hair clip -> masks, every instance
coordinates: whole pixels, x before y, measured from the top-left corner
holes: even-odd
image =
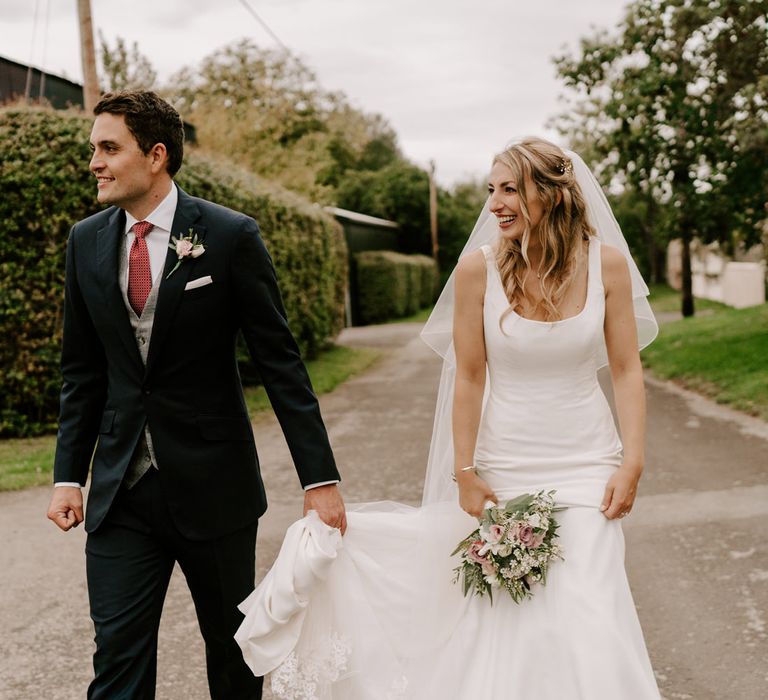
[[[562,174],[566,173],[571,174],[573,173],[573,164],[571,160],[566,158],[561,160],[556,169]]]

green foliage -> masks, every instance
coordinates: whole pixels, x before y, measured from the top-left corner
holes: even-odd
[[[410,258],[419,277],[418,285],[420,290],[417,297],[414,291],[414,298],[417,299],[417,307],[414,311],[430,306],[435,302],[437,287],[437,267],[433,258],[421,255],[412,255]]]
[[[99,33],[101,72],[107,83],[102,86],[104,92],[138,89],[145,90],[154,90],[157,78],[157,74],[147,57],[139,49],[138,42],[135,41],[129,50],[124,39],[117,37],[114,49],[110,48],[102,32]]]
[[[335,187],[347,171],[381,166],[399,155],[396,135],[380,115],[369,115],[351,107],[342,93],[326,91],[313,73],[298,57],[286,52],[265,50],[248,39],[219,49],[204,59],[199,67],[181,69],[162,92],[177,108],[186,120],[195,125],[199,146],[206,151],[224,155],[256,173],[324,204],[335,204]]]
[[[469,181],[459,183],[449,192],[438,190],[438,233],[439,244],[438,255],[441,277],[444,282],[453,269],[464,246],[471,233],[487,197],[487,186],[481,181]]]
[[[434,299],[434,283],[436,272],[436,265],[431,258],[418,255],[410,256],[390,251],[365,251],[355,255],[355,265],[356,269],[360,322],[365,323],[377,323],[415,313],[419,308],[431,304]]]
[[[337,191],[338,205],[343,208],[394,221],[399,224],[398,245],[401,251],[407,253],[428,253],[431,249],[429,201],[429,181],[427,172],[405,160],[399,159],[379,170],[355,172],[341,182]]]
[[[97,210],[94,181],[88,170],[90,121],[79,116],[32,109],[0,109],[0,142],[4,143],[0,174],[3,196],[0,200],[0,342],[0,396],[0,436],[37,434],[55,429],[60,381],[58,366],[61,340],[63,280],[66,240],[72,224]],[[267,185],[251,174],[224,163],[218,164],[193,153],[187,158],[178,181],[190,194],[213,200],[253,216],[257,220],[274,259],[291,327],[303,352],[313,357],[343,326],[343,301],[346,278],[346,248],[340,226],[323,212],[297,196]]]
[[[768,303],[755,307],[740,309],[725,308],[696,318],[687,318],[664,324],[658,339],[642,352],[643,362],[659,377],[676,381],[693,390],[704,394],[740,410],[768,419],[768,367],[765,360],[768,352]]]
[[[337,193],[339,204],[343,208],[395,221],[400,225],[398,247],[402,252],[430,254],[432,250],[429,203],[429,177],[426,171],[403,159],[397,159],[377,171],[353,172],[340,182]],[[457,184],[450,192],[438,187],[438,259],[441,281],[445,281],[455,265],[459,255],[471,232],[487,196],[484,186],[480,182],[470,181]]]
[[[650,282],[658,282],[665,277],[665,252],[667,240],[664,235],[665,221],[665,209],[659,207],[653,199],[634,190],[626,190],[622,194],[609,198],[615,216],[620,226],[639,269],[644,278]]]

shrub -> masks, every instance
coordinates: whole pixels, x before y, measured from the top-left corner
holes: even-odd
[[[62,325],[64,261],[67,235],[72,224],[97,210],[94,182],[88,171],[90,120],[80,115],[40,109],[0,108],[0,182],[3,194],[0,203],[0,359],[3,368],[0,378],[0,437],[35,435],[55,428],[60,384],[59,361]],[[190,153],[177,181],[188,193],[215,201],[253,216],[259,223],[275,263],[292,330],[303,352],[311,357],[343,326],[343,299],[346,280],[346,251],[341,227],[318,208],[239,169]]]
[[[410,257],[417,267],[420,275],[420,293],[419,308],[424,308],[433,304],[435,300],[435,295],[437,287],[438,275],[437,267],[433,258],[422,255],[415,255]]]
[[[359,314],[361,323],[375,323],[412,314],[433,301],[434,283],[436,268],[434,261],[426,256],[411,256],[389,251],[365,251],[355,255]],[[426,294],[424,281],[428,276],[427,287],[430,295]],[[428,295],[429,301],[425,302]]]

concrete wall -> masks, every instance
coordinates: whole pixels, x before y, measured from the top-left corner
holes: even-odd
[[[717,243],[706,245],[695,239],[691,245],[691,265],[693,294],[697,297],[718,301],[737,308],[742,308],[761,304],[766,302],[766,268],[764,246],[759,245],[747,250],[737,251],[733,260],[724,254]],[[669,285],[676,289],[681,289],[681,262],[682,244],[678,239],[669,244],[667,254],[667,278]]]

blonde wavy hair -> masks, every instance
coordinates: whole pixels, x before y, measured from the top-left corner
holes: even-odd
[[[543,139],[528,137],[511,145],[494,157],[493,164],[502,163],[511,170],[520,198],[520,206],[525,223],[524,233],[519,241],[500,238],[496,255],[498,268],[510,306],[500,319],[500,325],[510,311],[518,311],[524,301],[533,307],[533,315],[543,306],[548,321],[558,320],[562,317],[556,305],[561,302],[573,281],[575,272],[585,250],[580,243],[597,234],[587,220],[585,199],[574,176],[572,162],[559,147]],[[543,297],[535,303],[525,291],[525,279],[531,271],[528,249],[534,235],[542,247],[540,289]],[[543,215],[535,230],[531,230],[531,221],[527,205],[526,181],[532,182],[542,203]]]

